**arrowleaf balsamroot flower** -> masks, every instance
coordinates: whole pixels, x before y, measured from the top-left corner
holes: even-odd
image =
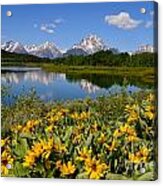
[[[143,146],[145,147],[142,147],[139,151],[134,154],[135,153],[129,153],[129,161],[133,163],[137,164],[141,162],[145,162],[144,163],[146,162],[149,155],[149,149],[148,151],[147,147]]]
[[[69,162],[63,164],[59,166],[59,169],[62,175],[64,176],[74,174],[74,173],[76,169],[75,165],[73,165],[71,161],[67,161]]]
[[[104,176],[106,169],[108,169],[108,166],[104,163],[103,163],[99,160],[97,160],[94,156],[92,159],[90,158],[85,161],[85,165],[84,168],[86,175],[89,175],[87,176],[91,179],[99,179]]]
[[[9,168],[8,170],[7,165],[9,165],[13,166],[14,159],[12,158],[11,154],[12,153],[7,150],[3,150],[5,151],[1,152],[1,170],[2,176],[7,176],[9,173]]]
[[[78,152],[79,156],[77,156],[76,160],[82,161],[86,161],[87,159],[91,157],[92,150],[90,148],[89,151],[87,147],[85,147],[81,150],[78,149]]]

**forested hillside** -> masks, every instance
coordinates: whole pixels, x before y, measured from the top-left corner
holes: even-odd
[[[40,63],[53,63],[57,65],[63,64],[61,65],[88,66],[106,66],[113,67],[113,66],[117,67],[121,67],[125,66],[130,67],[153,67],[157,66],[157,54],[155,53],[147,53],[135,54],[131,56],[127,53],[123,53],[115,54],[108,50],[109,51],[101,51],[96,53],[92,55],[84,56],[68,56],[66,57],[53,59],[41,58],[35,56],[23,54],[10,53],[3,51],[1,51],[2,55],[2,64],[13,62],[14,63],[29,63],[27,62],[33,63],[31,62]]]

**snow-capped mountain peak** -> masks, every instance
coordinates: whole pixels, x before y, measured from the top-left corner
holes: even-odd
[[[48,58],[52,59],[54,58],[61,57],[62,55],[61,51],[56,47],[54,43],[47,41],[46,42],[39,45],[31,44],[33,45],[27,45],[23,46],[21,43],[17,42],[10,40],[12,41],[5,42],[5,43],[1,45],[1,49],[6,51],[9,52],[13,53],[28,54],[26,53],[43,58]]]
[[[43,58],[48,58],[52,59],[64,56],[75,55],[84,56],[96,53],[96,52],[104,50],[104,51],[108,49],[101,38],[96,35],[92,34],[89,34],[89,35],[82,39],[79,43],[72,46],[72,48],[71,48],[66,51],[61,50],[52,42],[47,41],[41,44],[37,45],[36,44],[28,45],[23,46],[21,43],[12,41],[9,41],[1,45],[2,50],[9,51],[7,52],[15,53],[28,54],[36,56]]]
[[[26,54],[27,52],[24,47],[21,43],[10,40],[11,41],[6,42],[1,46],[2,50],[6,50],[5,51],[13,53]]]
[[[52,59],[57,57],[61,57],[62,55],[61,51],[55,46],[55,44],[48,41],[46,41],[46,42],[39,45],[35,45],[27,46],[25,47],[29,54],[37,56],[43,58],[48,58]]]
[[[91,34],[89,35],[81,40],[82,41],[78,44],[73,45],[73,47],[71,48],[76,49],[81,49],[88,53],[88,54],[92,54],[99,51],[104,50],[108,49],[107,48],[102,39],[96,35]]]
[[[31,45],[25,45],[24,47],[26,50],[28,52],[32,50],[35,50],[37,47],[37,45],[33,44]]]

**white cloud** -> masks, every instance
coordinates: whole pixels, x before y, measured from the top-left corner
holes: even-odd
[[[54,22],[55,24],[59,24],[63,22],[63,19],[59,18],[60,19],[55,19]]]
[[[57,26],[63,22],[63,19],[56,19],[50,23],[45,24],[41,24],[40,29],[40,30],[49,34],[53,34],[54,33]]]
[[[153,21],[147,21],[145,25],[145,28],[149,28],[153,27]]]
[[[48,27],[54,28],[52,29],[56,28],[56,24],[52,23],[45,25]]]
[[[115,15],[106,15],[105,18],[105,22],[109,25],[113,25],[119,28],[126,30],[130,30],[135,28],[139,26],[142,22],[141,20],[135,20],[132,18],[131,17],[129,13],[125,12],[120,12],[119,14]]]
[[[47,33],[52,34],[54,33],[54,29],[51,29],[49,26],[45,25],[41,25],[40,30]]]

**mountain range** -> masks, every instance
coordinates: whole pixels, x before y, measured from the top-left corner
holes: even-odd
[[[8,52],[13,53],[24,54],[28,54],[43,58],[47,58],[51,59],[63,57],[71,55],[75,55],[80,56],[80,55],[84,56],[96,53],[96,52],[101,51],[109,50],[109,49],[105,44],[101,38],[96,35],[93,35],[91,34],[81,40],[78,44],[75,44],[69,49],[65,52],[63,52],[53,43],[48,41],[42,44],[38,45],[34,44],[29,46],[30,45],[22,45],[21,43],[13,41],[8,41],[1,45],[1,49]]]

